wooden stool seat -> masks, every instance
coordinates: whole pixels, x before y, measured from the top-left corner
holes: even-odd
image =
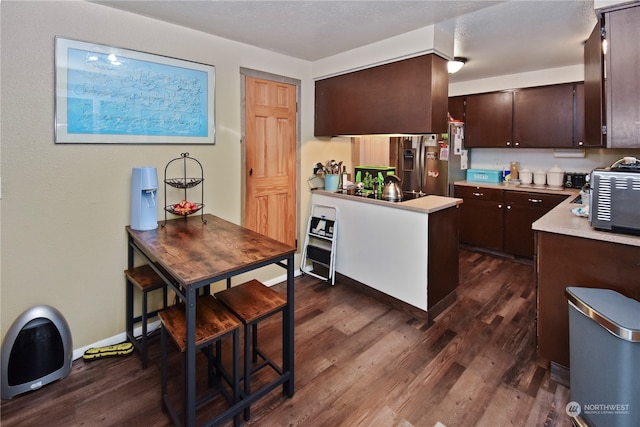
[[[150,265],[146,264],[131,269],[125,270],[125,274],[130,281],[141,291],[147,292],[167,286],[162,279],[153,269]]]
[[[234,415],[234,425],[239,425],[239,416],[233,408],[240,398],[239,351],[239,332],[241,321],[226,307],[210,295],[196,297],[195,343],[196,349],[204,349],[208,360],[207,367],[210,387],[214,385],[214,380],[218,388],[200,401],[199,405],[221,393],[227,399],[231,406],[226,412],[217,415],[215,419],[210,421],[211,425],[215,425],[230,416]],[[161,384],[162,402],[169,411],[174,421],[178,426],[180,417],[170,400],[167,392],[167,335],[171,337],[185,358],[187,322],[184,303],[179,303],[158,313],[162,323],[162,333]],[[231,374],[223,368],[221,355],[222,349],[221,340],[230,334],[233,339],[232,370]],[[231,395],[226,391],[221,380],[225,381],[231,389]],[[214,357],[212,350],[213,344],[216,344],[216,352]]]
[[[241,325],[241,321],[223,305],[211,296],[203,296],[196,299],[196,347],[200,348],[213,342],[224,334],[228,333],[237,328]],[[159,315],[164,327],[182,353],[186,350],[186,321],[184,304],[180,303],[160,312]]]
[[[286,305],[286,299],[278,293],[255,279],[247,282],[216,293],[215,297],[228,307],[244,324],[259,321],[283,309]]]
[[[215,297],[231,310],[245,325],[244,332],[244,396],[249,396],[251,392],[251,374],[265,367],[269,366],[281,375],[282,369],[268,357],[259,350],[258,343],[258,322],[270,316],[283,311],[287,303],[285,298],[256,279],[231,287],[215,294]],[[250,360],[255,364],[258,360],[259,355],[265,362],[251,368]],[[245,420],[250,420],[250,407],[245,408]]]
[[[166,309],[168,305],[168,293],[166,284],[150,265],[145,264],[141,266],[125,270],[126,284],[126,317],[127,337],[138,351],[141,359],[143,370],[147,367],[148,363],[147,350],[147,337],[148,319],[156,316],[159,310],[148,312],[148,294],[156,290],[162,289],[163,293],[163,304],[162,308]],[[134,316],[133,299],[133,287],[142,292],[142,312],[140,316]],[[134,334],[134,324],[141,323],[142,332],[140,338],[136,338]]]

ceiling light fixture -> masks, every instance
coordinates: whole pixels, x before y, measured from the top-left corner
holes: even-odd
[[[453,74],[460,70],[467,61],[467,59],[462,57],[456,57],[452,60],[448,61],[447,68],[448,68],[448,72],[449,74]]]

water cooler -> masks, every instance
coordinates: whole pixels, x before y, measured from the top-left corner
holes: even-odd
[[[135,167],[132,171],[131,206],[131,218],[130,225],[131,229],[142,231],[155,229],[158,227],[157,210],[157,197],[158,181],[156,168],[152,167]]]

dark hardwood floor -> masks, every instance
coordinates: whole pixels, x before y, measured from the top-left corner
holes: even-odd
[[[548,361],[536,358],[535,294],[533,266],[461,248],[460,265],[460,283],[456,302],[430,322],[424,322],[362,293],[355,286],[337,281],[334,287],[309,276],[296,278],[295,395],[289,400],[277,389],[252,406],[252,419],[244,425],[268,426],[433,426],[439,423],[448,427],[467,426],[572,426],[564,408],[570,398],[568,388],[549,380]],[[160,405],[160,342],[156,338],[151,343],[149,368],[142,371],[137,355],[87,362],[76,360],[67,378],[2,403],[0,417],[1,426],[167,426],[172,424]],[[266,352],[277,354],[280,336],[279,315],[260,325],[260,341]],[[174,379],[181,373],[179,354],[172,351],[170,361]],[[273,287],[284,294],[284,284]]]

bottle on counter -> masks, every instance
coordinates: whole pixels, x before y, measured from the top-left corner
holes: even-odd
[[[346,166],[343,166],[343,169],[341,173],[342,188],[343,190],[347,190],[348,188],[348,176],[346,168]]]
[[[519,163],[517,162],[510,162],[510,172],[509,177],[510,175],[510,180],[515,180],[519,178],[518,170],[519,168]]]

